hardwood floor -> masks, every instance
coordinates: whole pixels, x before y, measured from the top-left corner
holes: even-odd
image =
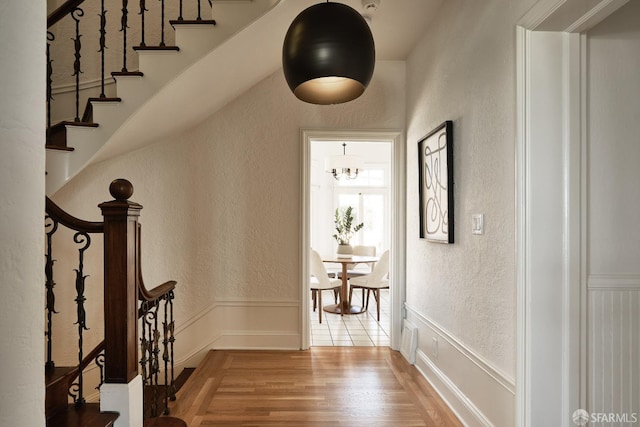
[[[171,415],[185,420],[190,427],[207,426],[366,426],[394,427],[425,426],[458,426],[462,425],[426,381],[400,354],[385,347],[315,347],[307,351],[211,351],[179,392],[176,401],[171,404]]]

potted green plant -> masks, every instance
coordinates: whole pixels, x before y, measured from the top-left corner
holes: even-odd
[[[354,207],[348,206],[341,209],[337,208],[334,217],[334,222],[336,234],[332,237],[337,240],[338,245],[337,254],[349,254],[353,253],[353,249],[349,243],[354,234],[364,227],[364,223],[354,225],[354,218],[352,212]]]

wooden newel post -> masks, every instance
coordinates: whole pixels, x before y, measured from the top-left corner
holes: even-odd
[[[100,204],[104,220],[104,306],[105,328],[105,383],[128,383],[138,375],[138,344],[137,339],[138,311],[136,259],[137,245],[136,238],[138,219],[142,205],[127,200],[133,193],[133,185],[125,179],[117,179],[110,184],[109,191],[115,200]]]

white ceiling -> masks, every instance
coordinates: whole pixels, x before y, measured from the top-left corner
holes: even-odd
[[[375,41],[377,59],[386,60],[404,60],[426,28],[434,18],[438,9],[445,0],[376,0],[379,4],[377,9],[365,10],[363,4],[375,3],[375,0],[330,0],[348,5],[360,13],[368,19]],[[226,5],[225,13],[232,10],[239,14],[251,9],[248,7],[239,7],[243,4],[261,4],[274,6],[279,0],[212,0],[215,6]],[[306,2],[293,0],[299,7],[300,12],[310,5]],[[318,0],[314,3],[324,2],[322,0]]]
[[[376,46],[376,58],[383,60],[405,60],[420,37],[434,18],[443,0],[379,0],[379,7],[373,13],[366,13],[362,5],[362,0],[343,0],[339,2],[350,6],[362,14],[370,17],[370,25]]]

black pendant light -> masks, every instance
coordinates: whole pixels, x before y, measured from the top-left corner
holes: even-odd
[[[348,102],[360,96],[370,82],[375,64],[375,48],[372,33],[365,19],[354,9],[344,4],[327,2],[314,5],[304,10],[294,19],[286,34],[283,47],[283,68],[286,81],[296,97],[306,102],[325,105]]]

